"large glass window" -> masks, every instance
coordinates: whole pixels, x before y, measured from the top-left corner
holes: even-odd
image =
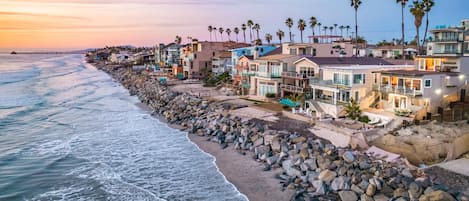
[[[314,77],[315,73],[314,72],[314,68],[304,67],[300,67],[300,74],[301,74],[308,77]]]
[[[350,78],[349,74],[346,74],[334,73],[334,78],[333,76],[334,81],[333,79],[334,84],[346,85],[349,86],[350,84]]]
[[[421,80],[413,80],[413,87],[412,85],[413,89],[414,89],[418,91],[422,90],[421,89]]]
[[[383,85],[389,85],[389,78],[390,77],[385,76],[381,77],[382,82],[380,83]]]
[[[432,80],[430,79],[426,79],[424,83],[425,84],[425,88],[431,88],[432,82]]]
[[[353,77],[353,84],[365,84],[365,74],[354,74]]]

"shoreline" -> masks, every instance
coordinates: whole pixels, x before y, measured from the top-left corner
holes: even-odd
[[[440,183],[434,183],[435,175],[425,175],[422,170],[410,169],[403,160],[391,163],[386,162],[377,156],[369,155],[362,151],[352,149],[348,147],[342,148],[334,146],[329,142],[309,132],[296,128],[302,125],[288,125],[293,123],[278,122],[272,125],[257,119],[245,121],[241,117],[230,115],[234,108],[215,101],[210,101],[182,92],[176,92],[168,87],[159,85],[158,81],[142,72],[133,71],[129,65],[106,65],[102,63],[89,63],[98,69],[106,73],[128,90],[131,96],[137,96],[146,107],[139,104],[143,109],[149,108],[152,115],[170,127],[187,133],[187,138],[201,150],[215,158],[214,162],[219,172],[240,192],[248,197],[250,201],[267,200],[384,200],[406,198],[425,200],[433,196],[456,197],[461,192],[455,192]]]

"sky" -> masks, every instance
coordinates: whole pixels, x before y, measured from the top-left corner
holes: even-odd
[[[299,18],[307,20],[313,15],[325,26],[332,26],[333,24],[354,26],[354,10],[350,6],[350,0],[0,0],[0,51],[21,50],[81,49],[117,45],[152,46],[161,43],[166,43],[174,41],[175,35],[183,36],[183,42],[187,42],[189,37],[196,38],[200,40],[209,40],[210,35],[207,29],[208,25],[216,27],[231,28],[238,27],[250,19],[259,24],[261,28],[260,32],[261,38],[267,33],[273,34],[274,41],[278,40],[275,33],[279,29],[283,30],[288,38],[288,29],[284,22],[287,17],[292,17],[295,23],[293,30],[295,37],[298,42],[300,35],[295,25]],[[375,43],[385,39],[400,38],[401,30],[401,12],[400,5],[394,0],[363,0],[358,12],[359,34],[363,36],[371,43]],[[469,0],[435,0],[435,5],[430,14],[430,28],[439,25],[458,25],[462,19],[469,19],[469,12],[465,11],[469,6]],[[415,36],[415,28],[413,24],[413,18],[406,7],[405,18],[407,40]],[[311,36],[311,29],[307,28],[303,34]],[[233,33],[231,39],[235,38]]]

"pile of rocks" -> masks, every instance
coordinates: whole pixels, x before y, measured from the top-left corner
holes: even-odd
[[[277,176],[282,186],[297,191],[292,200],[338,200],[353,201],[360,200],[364,201],[397,200],[401,201],[412,200],[430,201],[443,200],[464,200],[465,197],[448,189],[444,186],[433,183],[433,179],[417,172],[409,170],[404,163],[388,163],[348,148],[338,148],[331,144],[316,138],[286,131],[271,130],[264,124],[252,121],[244,121],[240,118],[229,114],[229,108],[219,104],[209,102],[197,97],[174,92],[163,86],[159,86],[157,80],[148,77],[137,73],[128,68],[120,68],[101,66],[101,69],[107,72],[126,87],[132,95],[137,95],[141,101],[149,106],[158,114],[165,118],[169,123],[179,125],[190,133],[206,137],[211,141],[219,143],[222,148],[233,146],[241,153],[252,152],[255,160],[265,164],[265,171],[282,167],[283,173]]]

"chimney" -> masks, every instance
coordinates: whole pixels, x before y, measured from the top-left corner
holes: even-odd
[[[253,59],[255,60],[259,58],[259,48],[257,47],[256,46],[253,52]]]

